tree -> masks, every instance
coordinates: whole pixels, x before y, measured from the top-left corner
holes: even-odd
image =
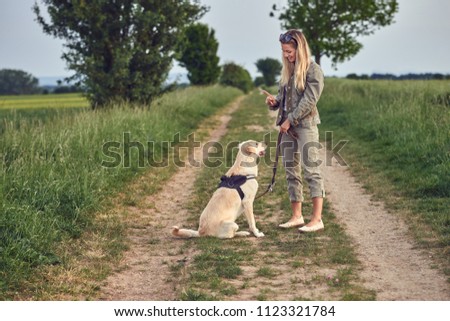
[[[78,80],[86,90],[93,107],[100,107],[116,101],[128,101],[132,103],[148,104],[159,93],[170,69],[178,40],[186,25],[200,18],[206,10],[197,0],[102,0],[90,1],[80,0],[74,1],[40,0],[47,7],[50,23],[45,20],[37,3],[34,7],[38,22],[42,27],[45,33],[65,40],[65,51],[62,57],[67,63],[69,69],[76,73],[69,80]]]
[[[279,18],[282,22],[282,28],[289,29],[301,29],[307,39],[316,62],[320,64],[321,57],[325,55],[331,59],[334,67],[339,63],[343,62],[358,53],[363,45],[355,39],[359,36],[373,34],[377,28],[391,24],[394,16],[398,9],[398,4],[396,0],[337,0],[333,1],[323,0],[288,0],[288,5],[281,10],[277,10],[276,5],[272,6],[274,11],[281,11]],[[273,11],[269,15],[274,16]]]
[[[259,72],[261,72],[263,76],[265,85],[268,86],[274,86],[276,83],[276,77],[279,76],[282,68],[282,65],[279,60],[271,58],[267,58],[263,59],[259,59],[255,64]]]
[[[253,88],[252,80],[250,74],[247,70],[240,66],[234,63],[230,62],[231,63],[226,63],[223,68],[219,83],[224,85],[238,88],[247,93]]]
[[[183,41],[181,42],[179,51],[180,55],[179,59],[180,65],[188,70],[188,78],[193,85],[204,85],[216,83],[220,74],[219,57],[217,56],[218,42],[215,37],[215,31],[212,29],[210,30],[207,25],[198,23],[190,26],[186,28]]]
[[[30,94],[34,94],[40,92],[38,85],[38,79],[34,77],[30,74],[26,72],[21,70],[7,69],[2,69],[0,72],[0,95],[13,95]]]
[[[259,76],[255,78],[253,84],[254,82],[254,86],[256,87],[259,87],[263,85],[265,85],[265,81],[263,77],[261,76]]]

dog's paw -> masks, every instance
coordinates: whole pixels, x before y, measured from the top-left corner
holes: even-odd
[[[258,238],[263,237],[265,236],[263,232],[258,231],[254,231],[253,234],[256,235],[254,236]]]

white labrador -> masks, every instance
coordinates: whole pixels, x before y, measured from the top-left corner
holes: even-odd
[[[239,150],[234,164],[227,172],[225,176],[230,177],[240,175],[246,176],[247,180],[240,187],[243,193],[243,200],[238,192],[235,188],[220,187],[215,191],[201,215],[198,230],[181,229],[177,226],[172,226],[172,235],[187,238],[205,236],[211,236],[223,239],[232,238],[235,236],[248,236],[251,234],[246,231],[237,232],[239,227],[235,222],[238,217],[244,212],[249,225],[249,230],[257,237],[262,237],[265,235],[257,229],[253,211],[253,202],[257,193],[258,185],[256,178],[258,174],[257,162],[257,158],[264,155],[266,147],[264,143],[249,140],[239,144]]]

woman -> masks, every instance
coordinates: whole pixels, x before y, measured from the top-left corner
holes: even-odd
[[[298,227],[300,232],[314,232],[324,229],[322,217],[323,198],[325,194],[322,178],[318,162],[318,152],[320,148],[318,130],[317,126],[320,122],[319,114],[316,106],[323,88],[323,73],[319,65],[312,61],[309,46],[302,32],[297,30],[290,30],[280,36],[279,40],[281,44],[283,64],[279,89],[277,97],[271,96],[266,97],[266,103],[272,111],[278,109],[277,123],[282,134],[280,149],[285,169],[292,212],[292,217],[288,222],[278,225],[283,228]],[[311,221],[305,225],[302,214],[303,188],[301,177],[301,166],[304,171],[304,177],[308,184],[313,205]]]

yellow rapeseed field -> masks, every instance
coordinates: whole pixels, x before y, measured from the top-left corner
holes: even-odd
[[[5,96],[0,96],[0,109],[27,109],[34,108],[32,109],[49,108],[60,108],[87,107],[89,106],[87,99],[78,93],[72,93],[70,94],[58,94],[36,95]]]

